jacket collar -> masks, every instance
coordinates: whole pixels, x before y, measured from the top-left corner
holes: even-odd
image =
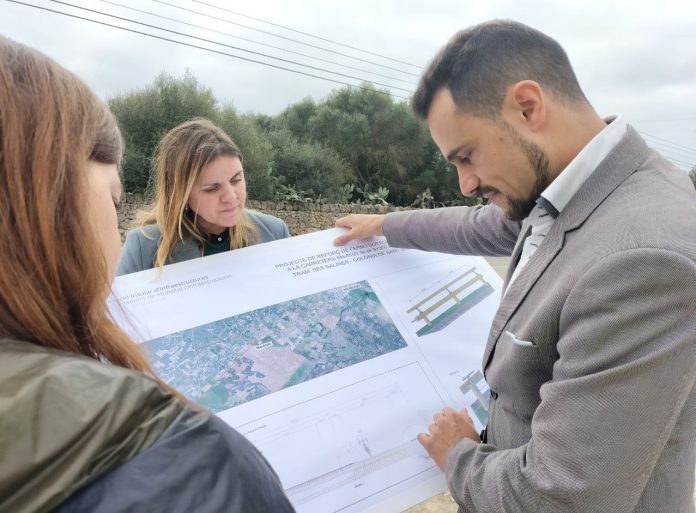
[[[173,263],[176,263],[201,257],[202,255],[202,251],[200,245],[197,240],[192,237],[187,237],[183,242],[175,245],[172,252],[171,257]]]

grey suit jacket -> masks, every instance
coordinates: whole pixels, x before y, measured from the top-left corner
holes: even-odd
[[[635,512],[694,513],[693,489],[696,454],[696,193],[688,177],[651,150],[631,127],[623,139],[592,174],[555,221],[542,244],[505,293],[492,325],[482,365],[491,391],[487,444],[461,439],[448,453],[446,472],[449,487],[462,512]],[[390,245],[458,253],[492,255],[511,254],[516,263],[523,237],[515,238],[525,227],[505,220],[497,206],[481,206],[387,214],[383,229]]]
[[[158,226],[153,224],[131,230],[128,234],[117,266],[116,275],[118,276],[153,268],[154,259],[159,243],[161,233]],[[289,237],[289,231],[285,222],[271,215],[247,210],[246,213],[259,232],[259,238],[258,243],[262,243]],[[201,250],[198,242],[192,238],[175,246],[172,252],[172,264],[201,257]]]

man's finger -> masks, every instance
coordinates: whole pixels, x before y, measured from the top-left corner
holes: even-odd
[[[426,450],[430,440],[430,434],[420,433],[417,435],[417,439]]]
[[[345,245],[346,243],[350,241],[350,238],[346,235],[342,236],[340,236],[333,240],[334,245],[339,246]]]
[[[350,216],[346,216],[341,218],[340,218],[335,221],[335,227],[345,227],[350,228],[350,224],[348,220]]]

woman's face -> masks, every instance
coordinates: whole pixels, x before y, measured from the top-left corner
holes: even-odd
[[[89,161],[88,166],[89,210],[91,219],[98,234],[101,247],[107,264],[109,283],[113,280],[121,249],[121,240],[118,228],[118,219],[116,207],[120,201],[122,193],[122,188],[116,164],[106,164]]]
[[[246,187],[241,159],[235,156],[220,156],[204,167],[194,184],[188,200],[188,207],[197,214],[197,226],[207,234],[218,234],[240,222],[246,199]]]

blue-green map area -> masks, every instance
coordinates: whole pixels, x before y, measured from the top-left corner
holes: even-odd
[[[324,291],[242,314],[152,340],[142,345],[159,377],[189,398],[214,412],[218,412],[276,391],[399,349],[407,345],[368,282],[360,282]]]

